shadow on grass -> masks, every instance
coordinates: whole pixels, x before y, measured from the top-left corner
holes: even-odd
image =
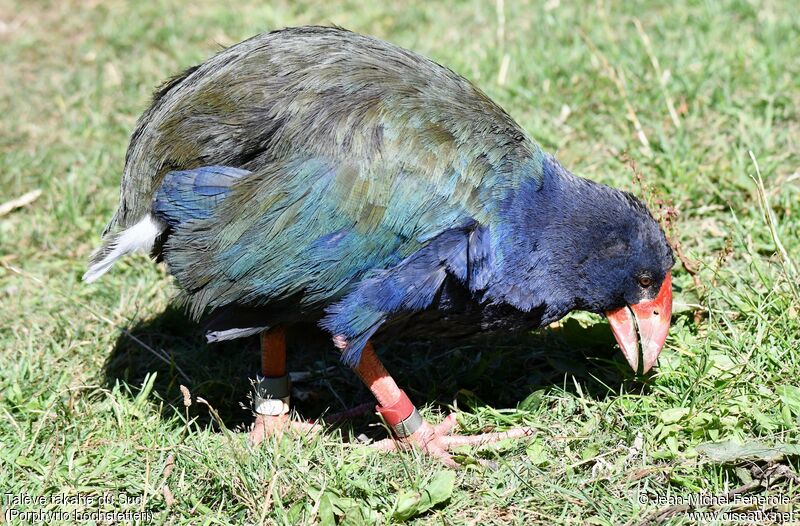
[[[440,404],[444,411],[459,393],[470,392],[481,403],[496,408],[513,408],[533,391],[557,387],[575,392],[573,376],[579,381],[583,395],[599,399],[645,388],[633,378],[619,352],[614,350],[613,336],[605,322],[582,328],[576,320],[569,320],[559,329],[507,336],[492,335],[457,341],[376,341],[376,348],[389,371],[417,404]],[[141,322],[127,330],[134,338],[122,332],[105,364],[106,383],[112,387],[118,380],[138,388],[148,374],[157,373],[154,389],[165,401],[164,418],[172,418],[176,409],[183,414],[181,385],[188,387],[193,396],[208,400],[228,429],[239,429],[251,423],[249,378],[254,377],[260,366],[258,337],[253,337],[208,345],[201,327],[188,319],[180,309],[171,307],[154,318]],[[313,325],[291,326],[287,337],[289,370],[308,372],[308,378],[293,384],[293,407],[303,418],[314,419],[327,412],[338,412],[374,399],[349,369],[340,362],[327,334]],[[202,424],[216,425],[205,406],[193,403],[189,413]],[[373,415],[352,421],[354,432],[364,432],[363,425],[376,422]]]

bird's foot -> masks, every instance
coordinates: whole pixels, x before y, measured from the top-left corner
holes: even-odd
[[[315,433],[322,430],[323,426],[334,425],[357,418],[374,410],[374,404],[365,403],[342,412],[326,415],[318,420],[311,420],[307,422],[292,420],[289,414],[277,415],[277,416],[257,414],[254,422],[249,433],[249,440],[252,445],[259,445],[266,437],[278,435],[288,432],[299,434]]]
[[[277,416],[257,414],[249,434],[249,440],[251,444],[255,446],[264,441],[267,437],[280,435],[286,433],[303,434],[316,433],[321,429],[318,424],[293,420],[289,414],[277,415]]]
[[[390,438],[376,442],[371,446],[381,451],[393,451],[417,448],[429,455],[438,459],[450,467],[459,467],[450,452],[454,448],[462,446],[480,446],[505,440],[531,436],[534,432],[534,428],[516,428],[501,432],[486,433],[479,435],[464,436],[451,434],[453,428],[457,425],[456,414],[451,412],[441,423],[434,425],[425,422],[412,434],[404,438]],[[487,467],[492,465],[489,461],[478,458],[478,462]]]

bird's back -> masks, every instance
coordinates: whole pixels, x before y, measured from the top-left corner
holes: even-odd
[[[363,164],[388,155],[420,174],[439,174],[452,179],[451,165],[463,165],[460,175],[474,180],[461,188],[470,191],[486,182],[480,180],[490,171],[495,183],[503,187],[505,177],[515,177],[513,165],[539,153],[537,148],[509,116],[471,83],[435,62],[391,44],[337,28],[301,27],[261,34],[229,48],[168,82],[155,95],[151,106],[138,121],[127,152],[118,209],[106,232],[131,226],[147,213],[154,193],[167,172],[219,164],[253,171],[300,151],[338,162]],[[453,185],[453,180],[440,182],[443,189]]]

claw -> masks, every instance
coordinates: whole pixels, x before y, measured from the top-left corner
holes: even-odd
[[[480,446],[501,441],[502,440],[520,438],[533,435],[534,428],[517,428],[501,432],[486,433],[481,435],[463,436],[450,434],[457,422],[455,413],[451,413],[440,423],[433,426],[426,422],[413,434],[403,439],[391,438],[375,442],[371,447],[383,452],[406,450],[413,448],[419,448],[427,454],[438,459],[450,467],[458,467],[458,463],[454,460],[449,450],[462,446]],[[484,459],[477,459],[480,464],[490,469],[495,464]]]

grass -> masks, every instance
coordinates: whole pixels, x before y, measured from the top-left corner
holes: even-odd
[[[793,273],[800,260],[800,60],[800,23],[793,2],[700,1],[518,2],[287,2],[12,2],[0,0],[0,205],[34,189],[43,190],[37,201],[0,217],[0,491],[14,495],[48,496],[45,504],[16,504],[3,494],[3,510],[150,510],[155,524],[363,523],[476,524],[725,524],[725,518],[696,519],[656,497],[737,491],[784,496],[789,502],[771,511],[794,511],[800,521],[796,445],[800,439],[800,277]],[[372,416],[315,437],[286,437],[253,451],[235,427],[247,422],[247,376],[258,368],[254,340],[206,348],[197,329],[169,304],[175,290],[164,270],[141,257],[128,259],[95,286],[79,283],[86,260],[114,207],[127,140],[154,87],[171,75],[256,32],[305,23],[332,23],[381,37],[429,56],[473,80],[574,172],[602,182],[671,200],[678,213],[673,237],[699,269],[697,284],[680,264],[674,270],[676,301],[673,326],[657,372],[644,380],[628,373],[605,323],[591,316],[575,315],[559,327],[505,341],[477,341],[454,346],[414,341],[383,350],[389,368],[433,421],[456,401],[465,432],[526,423],[540,430],[533,439],[459,454],[467,466],[476,455],[496,460],[495,472],[469,467],[449,476],[437,463],[413,454],[380,456],[358,446],[352,435],[383,436]],[[367,393],[317,335],[300,334],[291,368],[313,373],[299,388],[298,409],[305,418],[370,400]],[[64,507],[53,499],[56,494],[111,497],[109,502]],[[721,454],[703,444],[730,440],[750,444]],[[640,190],[631,168],[631,160],[650,190]],[[189,388],[191,407],[184,406],[180,384]],[[782,449],[752,452],[754,442]]]

